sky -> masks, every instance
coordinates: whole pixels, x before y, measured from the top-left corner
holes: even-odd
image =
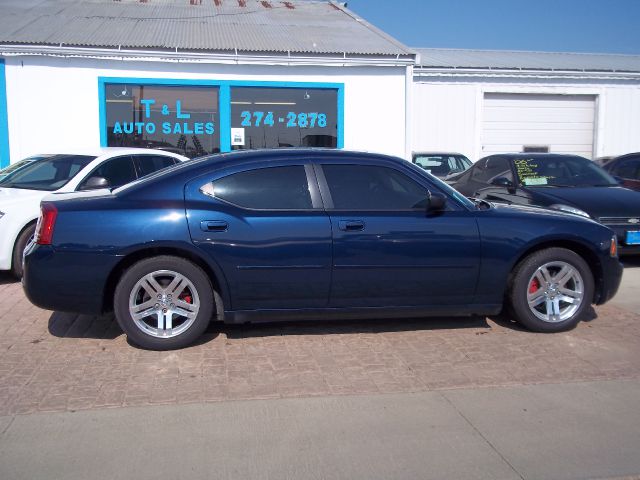
[[[392,36],[411,47],[517,50],[640,54],[640,0],[347,0],[348,8]]]

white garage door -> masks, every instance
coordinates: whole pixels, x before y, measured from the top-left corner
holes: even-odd
[[[592,158],[595,114],[595,96],[586,95],[501,94],[496,93],[486,93],[484,99],[483,129],[482,134],[483,156],[497,153],[547,150],[552,153],[570,153]]]

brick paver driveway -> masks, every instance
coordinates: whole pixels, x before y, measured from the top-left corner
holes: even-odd
[[[45,311],[32,306],[24,296],[20,284],[0,275],[0,415],[41,411],[60,411],[104,407],[299,396],[423,391],[433,389],[549,382],[565,382],[640,377],[640,316],[611,306],[595,309],[592,321],[584,322],[571,332],[550,335],[530,333],[505,320],[483,319],[437,319],[295,323],[245,326],[213,325],[198,346],[175,352],[152,352],[130,347],[113,317],[87,317]]]

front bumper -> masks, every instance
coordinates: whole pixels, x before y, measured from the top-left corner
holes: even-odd
[[[626,236],[628,231],[640,231],[640,224],[632,224],[625,218],[621,220],[607,219],[601,219],[601,222],[606,226],[615,232],[618,242],[618,251],[620,255],[640,255],[640,245],[626,245]]]
[[[612,299],[618,291],[622,278],[624,268],[618,258],[607,257],[602,263],[602,274],[603,274],[598,297],[595,301],[596,305],[601,305]]]
[[[50,246],[43,246],[34,244],[26,252],[23,265],[24,271],[22,280],[23,288],[28,299],[35,305],[41,308],[49,310],[87,314],[100,314],[103,310],[106,283],[110,273],[121,258],[117,256],[71,252],[56,251]]]

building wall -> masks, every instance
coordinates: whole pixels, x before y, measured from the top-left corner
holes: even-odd
[[[71,148],[94,148],[100,146],[100,128],[98,86],[98,77],[124,77],[158,79],[222,80],[336,83],[344,83],[344,148],[373,151],[405,157],[405,67],[347,67],[240,65],[228,65],[141,61],[97,60],[76,58],[30,57],[7,57],[5,69],[6,73],[10,155],[13,162],[32,154],[61,151]]]
[[[482,139],[483,101],[485,93],[559,94],[567,95],[592,95],[596,97],[596,111],[594,141],[594,156],[617,155],[640,150],[640,81],[545,78],[489,78],[480,76],[470,77],[419,77],[415,76],[412,109],[412,151],[430,150],[459,151],[474,161],[482,157]]]

